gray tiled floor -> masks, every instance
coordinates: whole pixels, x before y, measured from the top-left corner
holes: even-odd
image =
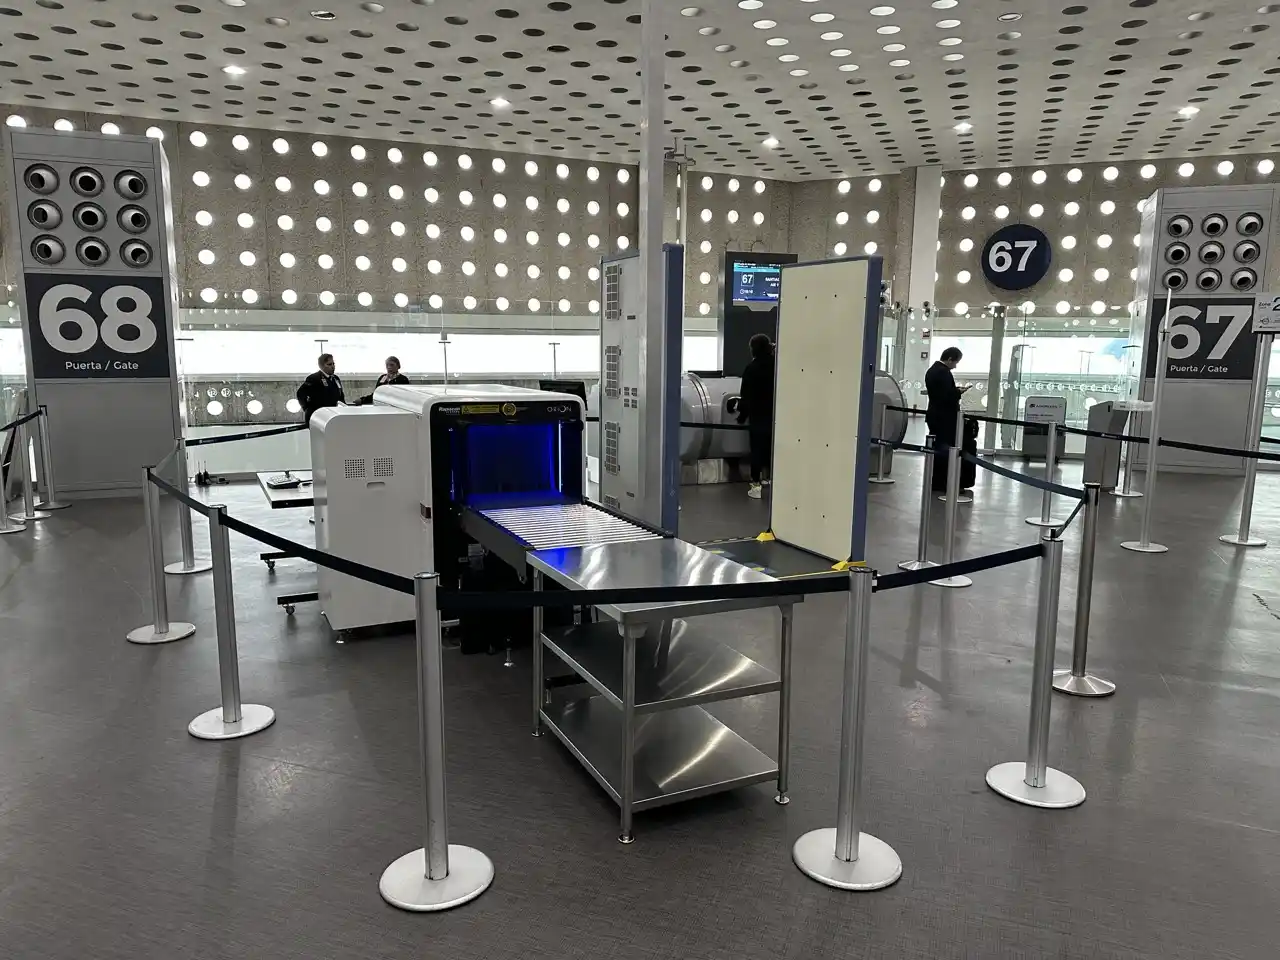
[[[1255,528],[1277,542],[1273,550],[1240,553],[1215,539],[1232,525],[1239,481],[1174,477],[1163,483],[1154,528],[1171,553],[1148,558],[1119,551],[1117,540],[1135,535],[1142,501],[1105,501],[1099,549],[1091,665],[1121,685],[1109,701],[1055,700],[1050,757],[1090,789],[1085,806],[1059,813],[1022,809],[995,796],[982,783],[987,766],[1023,753],[1034,597],[1032,565],[986,572],[965,592],[921,587],[876,596],[867,767],[867,828],[894,844],[906,864],[902,882],[879,894],[841,894],[808,881],[789,862],[789,845],[801,831],[833,823],[842,629],[840,599],[817,597],[798,609],[792,805],[778,809],[765,786],[640,816],[635,846],[616,844],[616,810],[555,741],[527,736],[527,658],[505,671],[497,658],[449,656],[447,709],[452,839],[484,848],[498,867],[495,886],[477,902],[445,916],[407,916],[382,904],[375,884],[384,865],[418,843],[413,651],[408,637],[342,645],[330,643],[313,604],[288,621],[271,599],[314,582],[305,564],[283,562],[271,578],[256,559],[257,545],[233,536],[245,698],[274,706],[280,719],[269,731],[235,744],[200,743],[185,734],[187,721],[217,701],[209,577],[170,581],[173,613],[202,626],[195,639],[155,649],[122,642],[148,612],[140,511],[133,502],[81,503],[25,536],[0,539],[0,955],[24,960],[226,958],[610,958],[679,960],[853,958],[1120,958],[1150,960],[1276,957],[1280,896],[1280,592],[1280,477],[1261,478]],[[1037,498],[1006,481],[984,477],[975,505],[964,509],[959,556],[1030,542]],[[871,560],[884,568],[914,552],[917,466],[903,457],[899,484],[872,489]],[[686,489],[683,521],[690,539],[757,533],[766,509],[737,488]],[[296,537],[310,536],[304,512],[267,513],[253,488],[218,491],[236,514]],[[768,664],[776,659],[770,615],[726,617],[727,637]],[[720,707],[764,749],[771,749],[774,701]],[[1059,660],[1065,661],[1073,612],[1076,530],[1069,534]]]

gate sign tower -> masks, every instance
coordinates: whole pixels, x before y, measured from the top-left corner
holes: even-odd
[[[91,496],[136,488],[139,467],[164,459],[181,433],[174,338],[177,303],[168,166],[159,141],[150,138],[6,128],[3,141],[13,177],[7,241],[13,265],[20,270],[19,301],[23,325],[30,403],[48,406],[55,472],[68,492]]]

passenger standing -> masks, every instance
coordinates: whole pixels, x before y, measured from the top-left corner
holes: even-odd
[[[932,485],[934,491],[945,492],[947,475],[946,450],[957,443],[963,444],[965,438],[956,436],[956,424],[962,396],[969,386],[957,387],[952,372],[962,358],[962,353],[957,347],[947,347],[926,373],[924,382],[927,395],[926,425],[935,439],[934,467]]]
[[[410,383],[409,378],[400,372],[401,363],[396,356],[388,356],[384,362],[385,373],[379,376],[374,386],[374,390],[383,385],[406,385]],[[361,398],[358,403],[367,405],[373,403],[373,393]]]
[[[334,407],[346,402],[341,379],[335,373],[336,366],[333,355],[329,353],[322,353],[318,359],[318,370],[307,377],[297,390],[296,396],[302,407],[305,423],[309,423],[311,417],[316,410],[327,407]]]
[[[764,472],[769,469],[772,451],[774,414],[775,368],[774,345],[766,334],[756,334],[749,341],[752,358],[743,372],[740,391],[738,422],[747,424],[750,453],[751,483],[747,495],[754,500],[762,497],[762,485],[768,483]]]

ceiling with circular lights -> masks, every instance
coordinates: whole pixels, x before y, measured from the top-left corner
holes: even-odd
[[[979,167],[1259,152],[1277,146],[1274,37],[1280,30],[1280,3],[1211,4],[1204,0],[1134,0],[1030,3],[1024,0],[899,0],[895,5],[817,0],[708,0],[684,7],[666,2],[667,133],[701,166],[718,172],[799,180],[882,173],[920,164]],[[0,0],[0,103],[176,120],[431,143],[636,163],[640,124],[641,0],[540,0],[482,9],[459,0],[346,0],[330,9],[258,0],[196,0],[139,7],[121,0]]]

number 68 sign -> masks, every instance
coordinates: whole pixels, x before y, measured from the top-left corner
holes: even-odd
[[[163,281],[156,277],[79,276],[27,274],[26,281],[28,307],[34,316],[28,325],[34,373],[36,379],[167,378],[169,374],[168,332]]]

